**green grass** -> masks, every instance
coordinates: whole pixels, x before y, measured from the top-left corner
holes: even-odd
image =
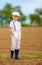
[[[42,59],[42,54],[38,53],[40,54],[36,53],[30,53],[30,56],[35,59]],[[5,54],[1,55],[0,53],[0,59],[9,59],[10,58],[10,54]],[[20,54],[20,57],[27,58],[28,58],[29,55],[25,53],[24,54]]]
[[[9,59],[10,58],[10,54],[0,54],[0,59]],[[27,58],[28,56],[25,52],[24,54],[20,54],[20,57]]]
[[[23,54],[21,54],[20,57],[27,58],[29,56],[25,53]]]
[[[35,53],[31,53],[31,56],[36,59],[42,59],[42,54]]]
[[[3,54],[1,55],[0,53],[0,59],[6,59],[10,58],[9,54]]]

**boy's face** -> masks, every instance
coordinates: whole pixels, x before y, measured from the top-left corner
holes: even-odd
[[[13,20],[18,20],[19,18],[19,16],[15,15],[12,16]]]

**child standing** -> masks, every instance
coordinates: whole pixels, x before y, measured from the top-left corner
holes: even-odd
[[[18,55],[19,55],[20,46],[21,36],[21,25],[19,21],[18,20],[20,16],[19,12],[13,12],[12,15],[13,20],[10,22],[10,26],[8,27],[10,27],[11,39],[12,40],[11,49],[10,54],[11,52],[11,58],[12,60],[15,52],[15,59],[19,59]]]

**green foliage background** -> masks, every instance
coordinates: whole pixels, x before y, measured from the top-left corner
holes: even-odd
[[[28,16],[24,15],[22,11],[20,6],[11,7],[13,6],[10,4],[6,4],[3,9],[0,9],[0,27],[7,26],[8,27],[10,22],[12,19],[12,12],[14,11],[18,11],[19,12],[21,16],[20,16],[19,20],[21,23],[21,25],[26,27],[27,26],[42,26],[42,9],[41,8],[37,9],[35,9],[35,14],[29,14]],[[25,21],[26,21],[29,16],[30,22],[30,24],[28,24],[28,21],[26,25]]]

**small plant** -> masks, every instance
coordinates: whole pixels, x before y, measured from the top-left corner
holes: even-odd
[[[41,59],[42,58],[42,54],[35,53],[31,53],[31,56],[36,59]]]

